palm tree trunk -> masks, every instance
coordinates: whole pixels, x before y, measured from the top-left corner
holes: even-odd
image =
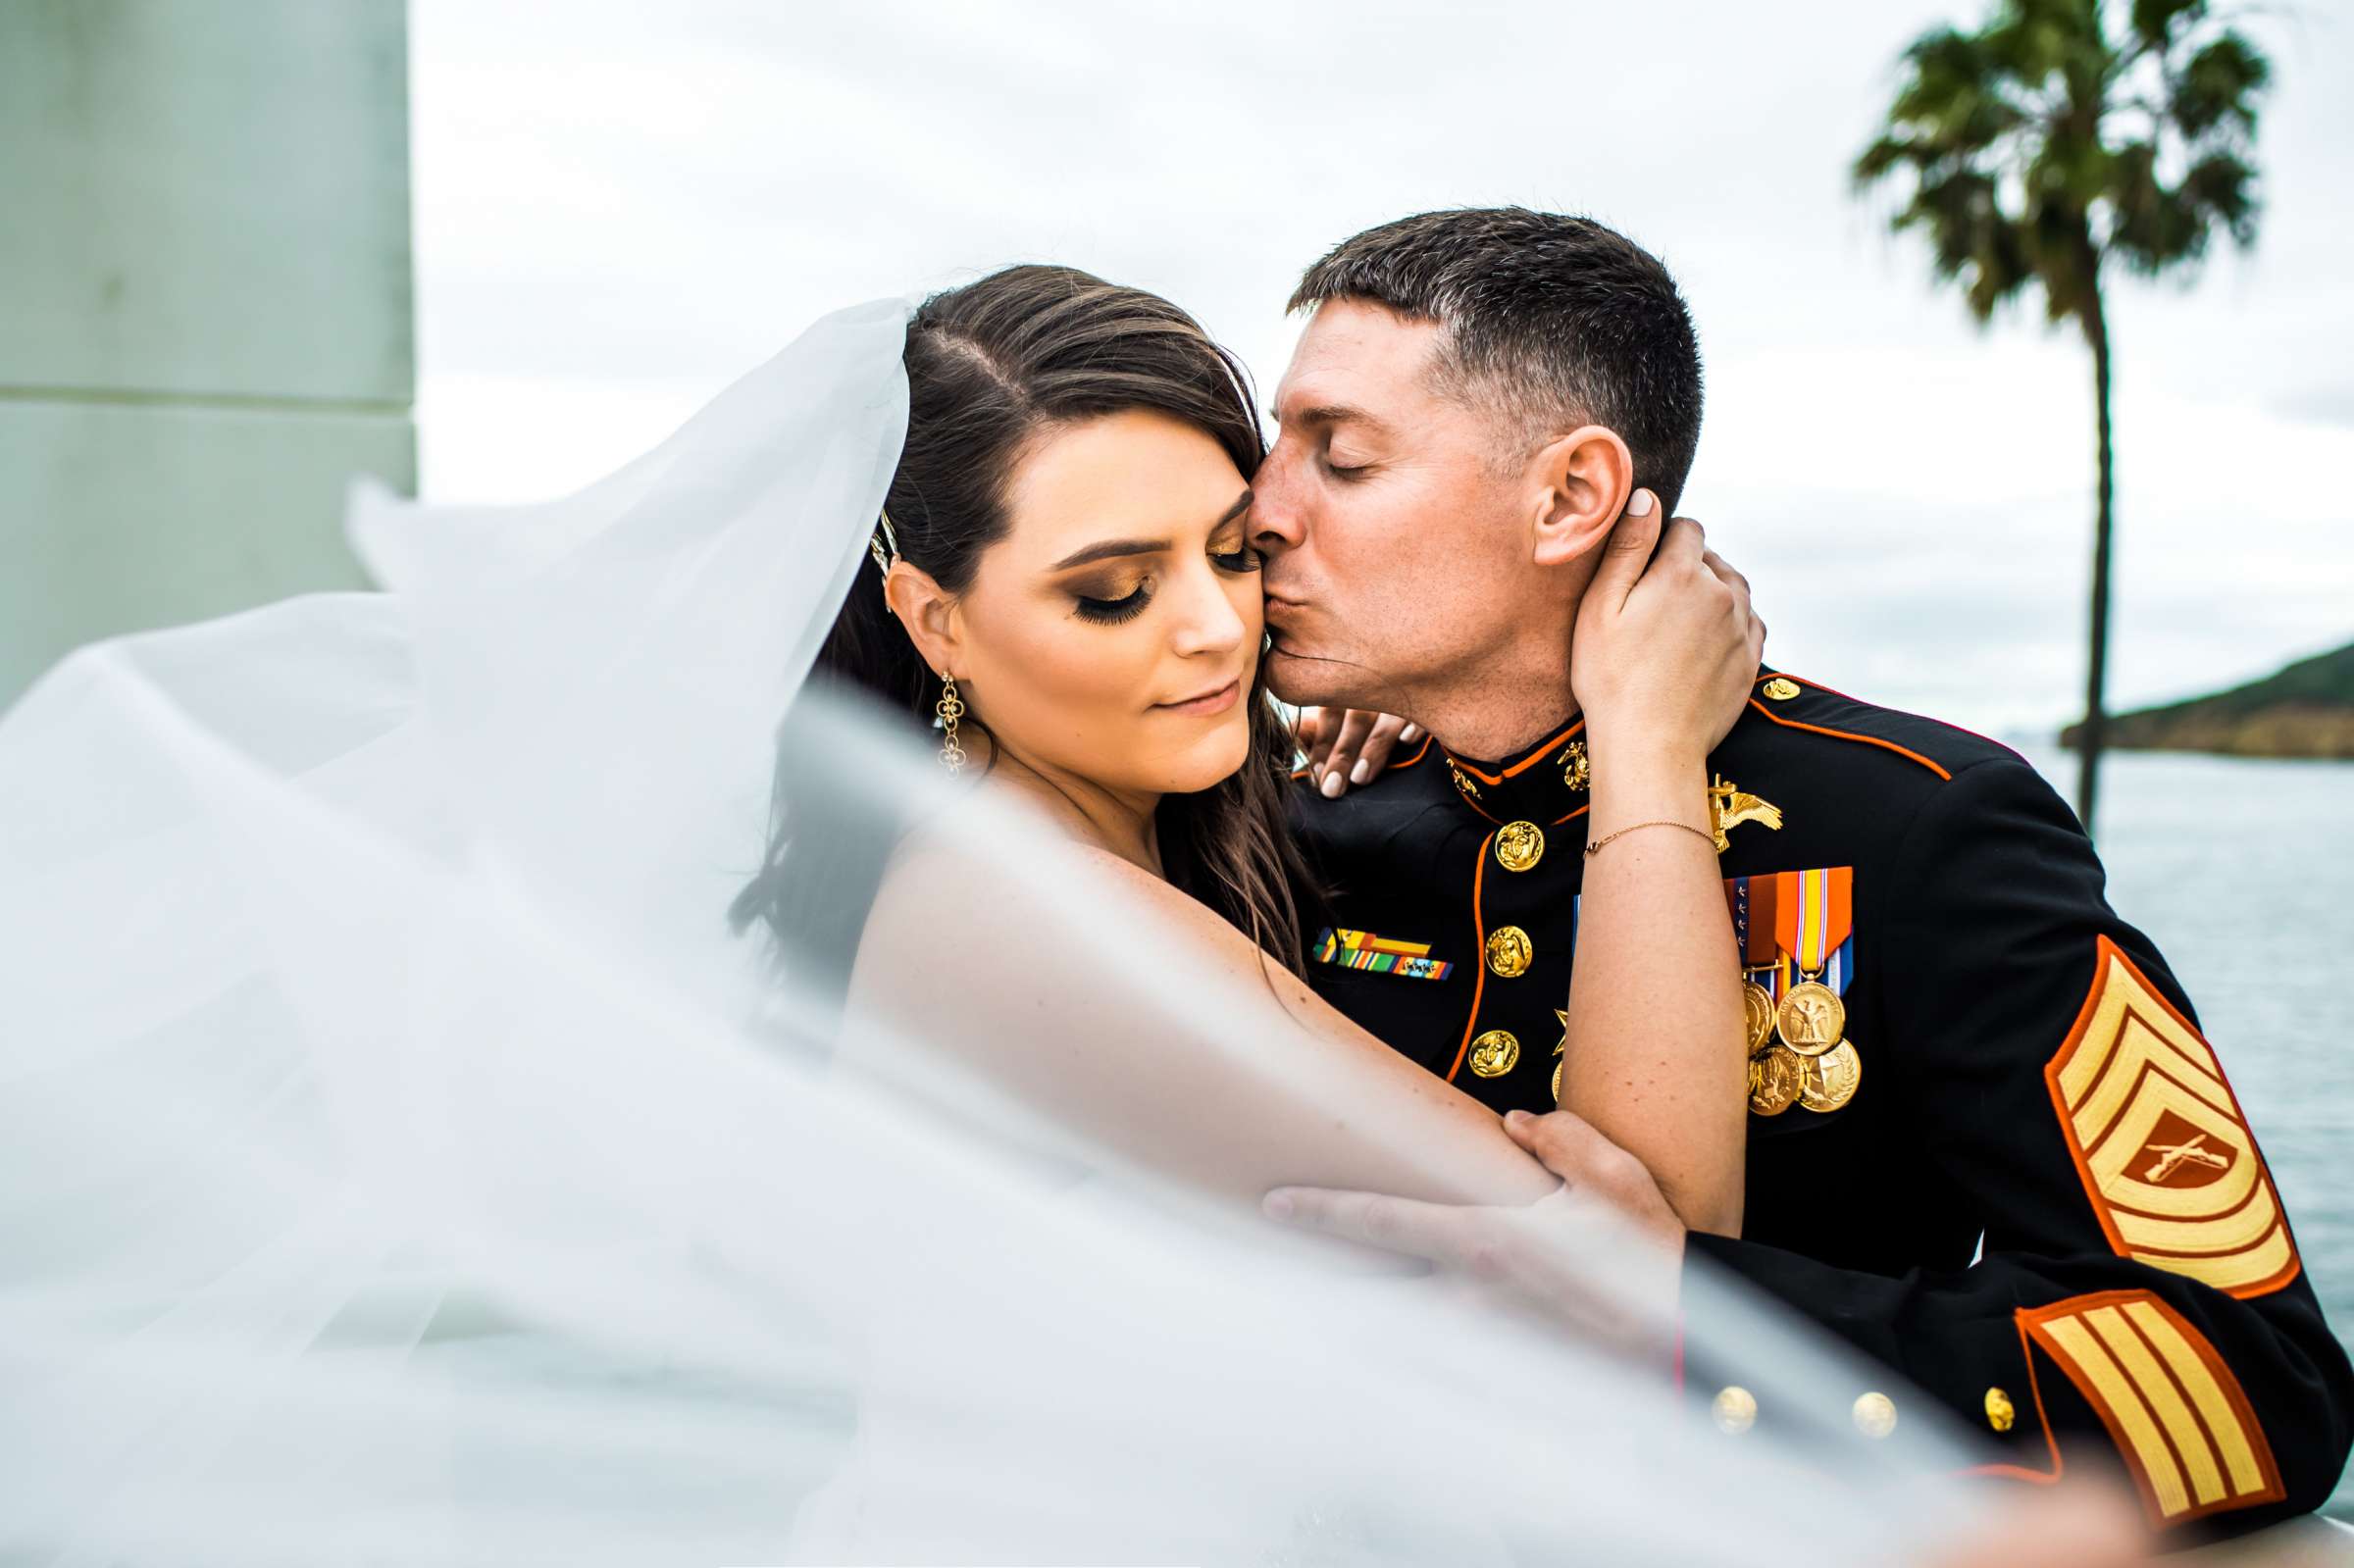
[[[2079,733],[2079,767],[2076,812],[2087,834],[2093,832],[2100,762],[2105,733],[2105,681],[2111,588],[2113,517],[2112,367],[2104,305],[2095,274],[2082,314],[2083,329],[2094,358],[2097,442],[2097,506],[2089,624],[2089,651],[2084,718]]]

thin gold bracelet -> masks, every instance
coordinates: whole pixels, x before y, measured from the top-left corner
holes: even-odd
[[[1694,834],[1708,840],[1714,849],[1715,841],[1714,835],[1709,832],[1679,821],[1661,820],[1641,823],[1617,830],[1587,845],[1583,853],[1591,858],[1612,841],[1625,835],[1648,828],[1670,827]]]

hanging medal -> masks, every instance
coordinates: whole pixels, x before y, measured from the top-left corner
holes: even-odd
[[[1781,1114],[1799,1099],[1804,1076],[1802,1060],[1775,1040],[1775,1001],[1769,985],[1773,970],[1775,927],[1772,911],[1773,879],[1735,878],[1724,883],[1733,925],[1737,958],[1743,973],[1743,991],[1748,1049],[1747,1084],[1750,1107],[1755,1114],[1771,1117]],[[1766,974],[1768,984],[1761,984],[1757,975]]]
[[[1774,950],[1774,929],[1770,893],[1772,878],[1758,880],[1744,877],[1727,880],[1726,888],[1733,915],[1736,948],[1743,973],[1745,1018],[1749,1049],[1754,1055],[1772,1039],[1775,1027],[1775,999],[1771,985]],[[1761,897],[1766,906],[1763,911],[1755,907]]]
[[[1781,1041],[1801,1056],[1817,1057],[1833,1050],[1845,1040],[1846,1009],[1837,985],[1823,983],[1828,979],[1843,983],[1846,977],[1827,974],[1833,954],[1845,955],[1852,928],[1852,867],[1783,873],[1775,922],[1777,942],[1797,970],[1797,980],[1782,992],[1774,1023]]]

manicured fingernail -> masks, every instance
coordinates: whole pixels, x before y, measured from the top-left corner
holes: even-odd
[[[1417,725],[1409,724],[1403,728],[1399,737],[1401,742],[1409,744],[1421,738],[1422,732]]]
[[[1266,1215],[1276,1220],[1286,1220],[1293,1216],[1294,1208],[1293,1200],[1287,1192],[1277,1190],[1267,1194],[1262,1201],[1262,1208]]]
[[[1351,782],[1360,785],[1368,783],[1373,776],[1373,766],[1370,759],[1360,759],[1356,765],[1351,774]]]
[[[1654,508],[1655,498],[1652,492],[1645,488],[1639,488],[1631,495],[1626,507],[1626,515],[1640,517],[1649,515]]]
[[[1513,1109],[1507,1112],[1504,1118],[1505,1124],[1509,1127],[1518,1127],[1531,1119],[1529,1113],[1520,1109]]]
[[[1327,798],[1338,798],[1346,787],[1346,782],[1341,774],[1335,769],[1326,773],[1321,785],[1321,792]]]

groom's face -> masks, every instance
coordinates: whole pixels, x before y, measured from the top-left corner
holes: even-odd
[[[1493,653],[1500,618],[1516,614],[1531,572],[1525,531],[1510,527],[1518,476],[1502,472],[1498,431],[1489,418],[1437,388],[1430,370],[1442,329],[1370,303],[1337,299],[1318,307],[1275,394],[1280,434],[1254,481],[1253,542],[1264,552],[1269,684],[1279,697],[1299,704],[1370,708],[1412,714],[1417,696],[1463,680]]]

